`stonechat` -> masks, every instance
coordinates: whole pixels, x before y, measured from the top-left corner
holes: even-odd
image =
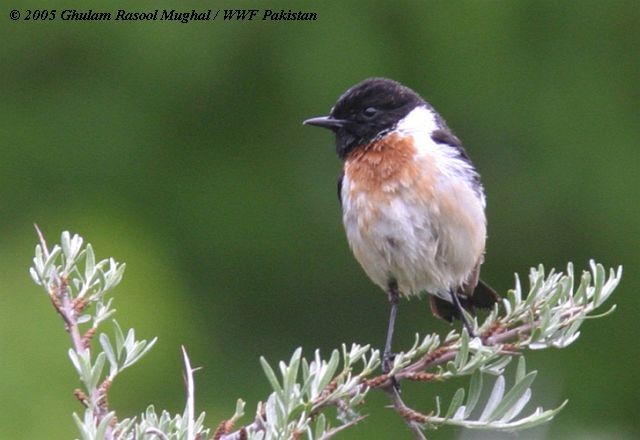
[[[351,250],[370,279],[387,293],[391,304],[391,311],[385,347],[383,369],[388,370],[397,305],[400,298],[428,293],[432,314],[450,322],[455,318],[461,319],[470,335],[474,337],[473,328],[463,310],[473,315],[475,307],[490,308],[500,297],[478,278],[484,257],[486,237],[485,194],[477,172],[461,143],[433,107],[412,90],[393,80],[382,78],[369,78],[351,87],[338,100],[328,115],[305,120],[304,124],[327,128],[335,133],[337,154],[345,163],[338,181],[338,195],[342,209],[344,226]]]

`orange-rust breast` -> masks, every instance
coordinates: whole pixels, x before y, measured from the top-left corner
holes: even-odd
[[[351,184],[351,193],[365,192],[376,198],[384,198],[391,195],[402,187],[414,186],[421,187],[427,187],[431,185],[421,185],[419,181],[429,177],[425,173],[431,164],[424,163],[424,157],[418,161],[416,157],[416,151],[412,137],[395,134],[390,134],[382,139],[360,147],[351,152],[348,156],[345,163],[345,173]]]

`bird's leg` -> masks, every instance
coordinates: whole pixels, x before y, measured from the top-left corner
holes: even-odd
[[[388,295],[391,306],[386,340],[382,362],[382,370],[384,374],[387,374],[391,369],[392,362],[394,357],[391,351],[392,347],[392,343],[399,298],[400,297],[396,280],[389,281]]]
[[[464,325],[467,330],[469,337],[473,338],[475,337],[475,333],[471,324],[468,320],[464,312],[464,309],[456,292],[452,289],[449,290],[450,294],[452,298],[454,304]]]

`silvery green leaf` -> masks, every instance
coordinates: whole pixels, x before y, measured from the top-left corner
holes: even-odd
[[[95,438],[93,437],[85,424],[85,420],[84,422],[75,412],[72,415],[72,417],[81,436],[82,440],[95,440]],[[91,413],[88,409],[85,413],[87,412]],[[88,426],[92,426],[90,423]]]
[[[133,437],[129,435],[131,430],[134,426],[136,419],[135,417],[130,418],[124,419],[118,422],[114,430],[116,434],[115,435],[115,440],[127,440]]]
[[[244,416],[245,410],[245,402],[241,399],[237,399],[235,411],[233,417],[234,421]]]
[[[264,372],[271,386],[274,391],[280,394],[283,392],[282,388],[273,370],[264,357],[260,356],[260,362]]]
[[[124,273],[126,267],[125,263],[120,264],[116,263],[114,259],[110,257],[109,262],[110,266],[108,272],[104,276],[104,291],[108,291],[117,285],[121,280]]]
[[[549,322],[551,317],[551,313],[550,309],[548,305],[546,305],[540,308],[540,319],[539,328],[543,331],[549,327]]]
[[[115,319],[112,321],[114,325],[115,346],[116,352],[118,358],[122,357],[124,352],[125,340],[124,335],[117,321]]]
[[[68,351],[68,355],[74,367],[80,376],[81,374],[82,376],[82,371],[83,371],[81,366],[79,357],[74,349],[70,348]]]
[[[35,248],[35,256],[33,260],[34,265],[37,270],[41,271],[42,268],[44,264],[43,259],[44,261],[44,253],[42,248],[40,244],[37,244]]]
[[[542,329],[539,327],[534,327],[532,331],[531,332],[529,339],[531,341],[530,345],[534,345],[532,344],[540,340],[542,335]],[[541,345],[545,346],[545,343]]]
[[[526,375],[523,379],[514,385],[501,400],[491,412],[486,420],[491,422],[500,418],[512,408],[525,393],[535,378],[537,373],[535,370]]]
[[[503,373],[504,369],[511,361],[512,357],[500,357],[494,362],[488,363],[481,367],[481,371],[487,373],[495,375],[500,375]]]
[[[515,294],[513,290],[509,290],[507,294],[507,298],[502,300],[504,309],[505,309],[505,316],[509,316],[513,313],[513,309],[517,307]]]
[[[455,330],[451,330],[446,336],[444,340],[444,344],[446,344],[458,338],[459,337],[459,333],[454,329]]]
[[[92,317],[92,316],[87,314],[83,314],[78,317],[76,321],[79,324],[83,324],[88,322],[91,321]]]
[[[35,284],[42,286],[43,282],[40,276],[34,267],[30,267],[29,270],[30,275]]]
[[[341,343],[343,362],[344,360],[345,367],[351,364],[351,353],[353,349],[356,344],[352,344],[352,347],[350,351],[347,351],[347,348],[345,343],[343,343],[342,345]]]
[[[63,231],[61,234],[61,240],[60,240],[62,248],[63,251],[65,256],[67,256],[71,254],[70,233],[67,231]]]
[[[50,253],[43,266],[41,271],[40,272],[41,274],[46,276],[54,265],[62,251],[60,247],[59,246],[55,246]]]
[[[75,358],[80,369],[79,372],[81,381],[86,385],[87,389],[91,389],[92,366],[88,351],[78,352],[70,348],[70,356],[72,351],[75,354]],[[74,364],[75,367],[75,361]]]
[[[91,291],[90,299],[94,300],[99,298],[101,296],[108,290],[107,286],[108,282],[104,272],[100,270],[94,272],[93,288]],[[88,289],[84,292],[88,291]]]
[[[464,418],[468,418],[473,410],[474,410],[479,400],[482,389],[483,381],[482,375],[478,369],[471,377],[469,389],[466,406],[464,414]]]
[[[127,332],[127,334],[124,341],[124,346],[127,352],[129,352],[133,349],[135,342],[135,330],[131,327]]]
[[[91,244],[87,244],[85,248],[85,280],[89,281],[92,277],[95,269],[95,255],[92,248]]]
[[[609,279],[605,280],[603,285],[601,291],[599,295],[598,301],[594,301],[593,308],[597,308],[605,302],[619,283],[622,273],[622,266],[619,266],[615,272],[613,268],[610,268],[609,273]],[[597,266],[601,269],[602,275],[602,279],[604,280],[606,275],[603,267],[598,264]],[[592,265],[596,263],[592,261]]]
[[[508,422],[499,421],[488,422],[480,420],[445,419],[434,416],[430,417],[430,422],[436,424],[443,424],[457,426],[462,426],[471,429],[485,429],[512,432],[518,430],[527,429],[549,421],[564,407],[567,402],[566,401],[556,409],[544,411],[539,407],[534,413],[528,416]]]
[[[532,395],[531,389],[529,387],[525,392],[504,415],[504,416],[500,418],[500,422],[509,422],[518,415],[529,401]]]
[[[560,299],[567,291],[568,282],[558,284],[546,301],[550,306],[554,306],[558,303]],[[568,278],[563,279],[568,281]]]
[[[449,407],[444,417],[445,418],[451,418],[454,414],[461,406],[464,399],[465,392],[463,388],[459,388],[454,395],[451,402]]]
[[[129,353],[127,353],[126,360],[122,367],[122,369],[131,365],[135,363],[141,359],[145,355],[150,351],[157,341],[157,337],[155,337],[147,342],[146,340],[138,341],[135,344],[132,351]]]
[[[481,421],[486,422],[495,409],[503,398],[505,386],[505,380],[503,376],[499,376],[496,381],[486,405],[479,419]]]
[[[574,332],[568,336],[564,336],[560,339],[557,341],[553,341],[553,346],[557,348],[564,348],[570,345],[578,339],[580,335],[580,331],[576,331]]]
[[[326,431],[327,427],[326,419],[325,415],[321,413],[318,417],[316,422],[314,438],[319,440]]]
[[[78,235],[79,234],[74,234],[72,238],[71,239],[71,246],[72,254],[70,254],[74,257],[76,256],[80,253],[82,246],[83,242],[83,238]]]
[[[564,408],[568,401],[565,400],[557,409],[543,411],[541,408],[537,408],[535,412],[529,416],[514,421],[509,423],[502,424],[500,429],[509,431],[527,429],[546,423],[553,419],[554,416]]]
[[[591,277],[590,273],[585,271],[582,275],[580,283],[576,292],[574,296],[576,302],[581,305],[588,303],[589,299],[588,300],[587,289],[589,286],[591,281]]]
[[[117,356],[109,339],[107,335],[102,332],[99,336],[99,342],[109,362],[111,370],[114,374],[118,369],[118,360]]]
[[[371,352],[371,356],[367,362],[364,371],[369,372],[373,371],[379,365],[380,361],[380,351],[378,350],[372,350]],[[364,373],[363,371],[363,375],[365,375]]]
[[[110,412],[104,415],[97,427],[95,438],[98,439],[105,439],[107,430],[113,420],[115,414],[114,412]]]
[[[534,302],[538,297],[538,293],[539,293],[543,285],[544,279],[543,281],[544,274],[542,268],[540,268],[541,275],[539,277],[535,277],[535,273],[532,268],[532,276],[531,274],[533,284],[530,290],[529,294],[524,302],[524,306],[528,308],[533,306]]]
[[[70,238],[69,231],[63,231],[61,238],[61,243],[65,261],[64,268],[64,273],[68,274],[76,263],[82,246],[83,239],[76,234]]]
[[[340,358],[339,357],[339,353],[337,350],[333,350],[332,354],[323,376],[320,381],[319,386],[320,389],[324,389],[329,383],[333,378],[338,366]]]
[[[281,368],[283,376],[283,381],[284,397],[290,395],[294,388],[295,383],[298,375],[299,367],[301,360],[301,354],[302,350],[300,346],[299,348],[295,350],[292,356],[288,367],[283,363],[281,363]]]
[[[604,288],[605,292],[603,294],[601,298],[601,302],[604,302],[612,294],[614,290],[618,285],[621,279],[623,270],[623,266],[618,266],[616,270],[610,268],[609,274],[609,278],[606,282]]]
[[[522,356],[518,359],[518,363],[516,368],[515,383],[519,382],[525,377],[526,373],[526,362],[524,356]]]
[[[355,394],[354,394],[352,398],[349,400],[348,405],[349,407],[353,408],[359,405],[363,402],[365,398],[367,393],[365,392],[359,392]]]
[[[617,305],[614,304],[606,311],[602,313],[598,314],[591,314],[584,317],[584,319],[596,319],[600,318],[605,317],[611,314],[617,309]]]
[[[97,388],[101,378],[105,362],[105,352],[99,353],[91,370],[90,380],[89,384],[88,389],[93,389]]]
[[[467,332],[466,328],[463,328],[460,339],[460,347],[458,353],[457,353],[454,361],[457,369],[463,368],[466,364],[468,360],[469,350],[469,336]]]
[[[96,327],[102,322],[111,317],[117,311],[114,309],[110,309],[110,306],[112,298],[111,297],[103,307],[100,302],[97,303],[96,310],[94,318],[94,327]]]
[[[308,362],[305,358],[302,358],[301,366],[302,370],[302,377],[304,381],[308,381],[310,378],[310,366]]]
[[[594,279],[594,286],[593,303],[596,307],[600,305],[600,296],[602,292],[604,284],[604,280],[606,275],[603,266],[599,264],[596,264],[594,260],[590,260],[590,264]]]
[[[456,420],[464,420],[465,418],[465,414],[467,411],[466,407],[465,405],[461,405],[451,417],[451,419]]]
[[[515,288],[513,291],[513,297],[514,301],[513,303],[514,307],[517,307],[522,301],[522,288],[520,278],[518,274],[516,272],[515,277]]]
[[[370,345],[366,344],[368,345],[361,346],[358,344],[352,344],[352,348],[350,356],[351,362],[349,365],[351,365],[357,362],[361,359],[363,359],[366,354],[370,349]]]

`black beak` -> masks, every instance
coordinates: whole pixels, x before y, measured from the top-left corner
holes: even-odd
[[[317,117],[308,119],[303,122],[304,125],[309,125],[321,127],[329,129],[334,130],[334,131],[344,126],[347,122],[346,120],[336,119],[330,116],[323,116],[321,117]]]

